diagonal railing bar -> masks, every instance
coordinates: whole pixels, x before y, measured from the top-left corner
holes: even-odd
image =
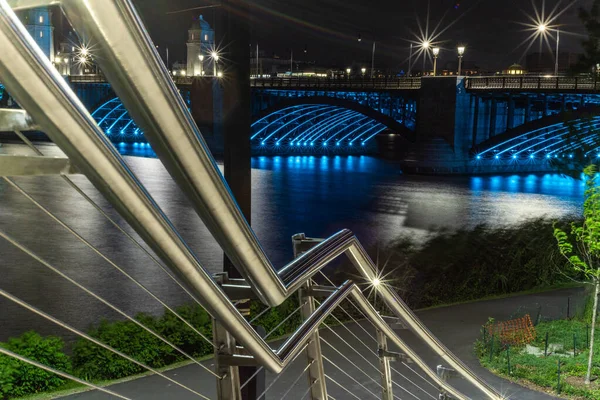
[[[0,354],[13,358],[28,364],[63,377],[89,387],[124,400],[133,400],[129,398],[110,390],[86,381],[64,372],[43,364],[36,361],[20,355],[4,348],[0,346]]]
[[[179,382],[171,378],[157,370],[116,349],[81,331],[76,329],[68,324],[44,312],[15,296],[1,289],[0,290],[0,296],[1,296],[13,302],[43,318],[103,348],[139,366],[163,378],[203,399],[209,400],[211,399]]]
[[[90,197],[74,182],[67,176],[62,175],[62,179],[67,183],[81,196],[91,205],[109,222],[117,229],[128,238],[128,240],[149,257],[153,262],[156,265],[188,295],[196,304],[201,305],[197,297],[163,266],[163,264],[152,254],[136,239],[126,231],[111,217]],[[23,142],[39,156],[43,156],[44,154],[20,131],[16,130],[14,131]]]
[[[138,326],[172,348],[176,351],[214,376],[219,379],[221,379],[221,377],[190,355],[140,322],[92,291],[62,272],[40,257],[28,248],[23,245],[4,232],[0,230],[0,237],[41,264],[48,269],[58,275],[94,298],[107,306],[117,313]]]
[[[97,45],[97,58],[104,73],[138,125],[145,131],[153,147],[176,182],[190,200],[210,231],[259,297],[269,305],[278,305],[333,259],[345,252],[365,280],[372,281],[376,276],[376,267],[351,231],[341,231],[276,272],[240,211],[216,164],[159,57],[131,2],[127,0],[63,0],[61,4],[75,29]],[[11,95],[26,109],[49,136],[112,204],[172,271],[176,272],[193,290],[209,313],[214,316],[259,363],[276,372],[282,369],[290,355],[299,348],[298,343],[290,344],[292,353],[273,353],[264,340],[255,332],[196,258],[105,136],[75,95],[28,34],[5,0],[0,0],[0,48],[4,49],[0,62],[0,76]],[[502,396],[475,374],[434,337],[391,288],[382,286],[376,288],[387,306],[441,357],[489,398],[498,399]],[[337,299],[350,295],[381,327],[386,336],[412,354],[412,360],[419,359],[375,312],[358,289],[353,286],[340,289],[331,296]],[[306,340],[305,333],[313,331],[320,318],[311,318],[293,335],[295,339]],[[457,397],[465,398],[442,381],[441,386]]]
[[[195,333],[207,342],[215,349],[216,345],[195,327],[172,308],[158,297],[132,276],[111,260],[93,245],[79,234],[72,228],[36,200],[18,185],[17,185],[12,178],[2,177],[8,184],[16,190],[52,219],[64,228],[76,238],[100,257],[115,269],[141,289],[160,304],[188,327]]]

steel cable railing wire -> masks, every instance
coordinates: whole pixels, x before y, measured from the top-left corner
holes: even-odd
[[[186,386],[151,367],[104,343],[93,337],[78,330],[58,319],[44,312],[1,289],[0,290],[0,295],[8,300],[61,327],[123,358],[157,375],[203,399],[210,400],[209,398],[198,392]],[[78,379],[77,381],[81,383]]]
[[[303,376],[307,376],[305,375],[309,368],[313,365],[315,361],[313,360],[309,362],[308,362],[306,367],[303,370],[293,382],[283,395],[282,395],[280,400],[284,400],[287,396],[293,389],[298,382]],[[309,391],[312,387],[312,385],[309,385]]]
[[[168,305],[122,268],[117,265],[100,251],[93,245],[79,234],[76,231],[37,201],[11,179],[6,177],[2,177],[6,182],[30,201],[42,211],[65,229],[86,246],[108,263],[115,269],[141,289],[160,304],[182,322],[211,346],[216,349],[216,345],[195,327]]]
[[[380,369],[375,365],[367,359],[357,350],[338,334],[330,327],[328,325],[324,324],[329,330],[333,333],[344,343],[351,349],[355,352],[368,364],[372,367],[380,374]],[[432,397],[431,395],[408,378],[404,375],[397,371],[396,373],[429,396]],[[418,398],[404,387],[396,382],[393,381],[394,384],[407,393],[413,397]],[[320,339],[322,340],[331,347],[343,357],[346,358],[330,343],[325,341],[325,339]],[[378,354],[371,349],[365,345],[370,352],[374,355],[379,358]],[[350,330],[348,331],[353,334]],[[359,339],[355,336],[359,341]],[[363,344],[365,343],[361,341]]]
[[[364,278],[371,281],[375,278],[375,265],[350,231],[342,231],[291,263],[278,274],[266,256],[253,232],[243,217],[163,63],[159,60],[154,46],[129,0],[89,0],[85,2],[65,2],[63,9],[77,30],[86,31],[97,44],[98,60],[104,73],[138,125],[144,130],[167,169],[190,200],[208,228],[260,298],[270,305],[280,304],[330,261],[345,252]],[[275,371],[282,369],[289,354],[275,354],[234,307],[206,270],[201,267],[198,261],[104,135],[72,91],[33,41],[5,0],[0,0],[0,46],[5,50],[0,62],[0,76],[16,77],[6,81],[7,90],[25,108],[48,135],[107,198],[172,271],[176,271],[188,282],[204,305],[260,363]],[[379,291],[389,307],[400,317],[433,349],[453,367],[490,398],[502,398],[499,394],[470,370],[430,333],[396,294],[388,287],[379,287]],[[383,331],[418,363],[425,364],[374,312],[366,299],[353,288],[348,287],[338,295],[350,296],[369,313]],[[306,341],[304,334],[315,328],[306,324],[296,337]],[[456,397],[465,397],[442,382]],[[309,320],[311,324],[320,322],[319,318]]]
[[[127,239],[143,252],[172,280],[198,305],[202,307],[196,296],[195,296],[174,276],[164,267],[160,261],[143,246],[130,234],[126,231],[112,218],[92,199],[78,186],[67,176],[62,175],[62,179],[67,183],[105,218],[109,222],[117,229],[128,238]],[[40,156],[45,156],[21,131],[14,131],[23,142],[33,151]]]
[[[374,351],[355,334],[348,328],[347,324],[342,323],[334,314],[330,315],[370,352],[374,355],[378,357],[377,353]],[[375,365],[368,360],[353,347],[344,339],[330,327],[327,324],[323,323],[327,329],[337,336],[344,343],[358,354],[362,358],[375,369],[379,370]],[[418,389],[423,392],[428,396],[435,399],[432,395],[413,381],[397,370],[391,367],[391,369]],[[417,373],[404,362],[401,362],[418,376],[437,390],[437,387]],[[346,312],[355,324],[359,326],[367,333],[368,333],[357,320],[352,317]],[[403,387],[396,382],[392,382],[404,391],[408,393],[407,389]],[[377,347],[377,340],[369,334],[369,335]],[[370,322],[369,320],[359,308],[358,311],[362,313],[366,320]],[[339,308],[345,311],[344,307]],[[352,303],[349,299],[347,302]],[[371,323],[374,328],[376,327]]]
[[[374,392],[369,389],[353,377],[347,372],[342,368],[335,363],[333,362],[327,357],[323,355],[323,359],[329,363],[345,376],[355,383],[359,386],[366,392],[377,399],[379,399],[380,395],[375,394]]]
[[[269,332],[264,336],[264,340],[267,340],[269,336],[275,332],[284,324],[305,306],[308,302],[304,302],[298,307],[290,313],[277,325]],[[260,372],[264,370],[264,366],[260,366],[262,367],[257,368],[255,372],[244,382],[240,385],[240,389],[242,389],[260,373]],[[258,314],[250,323],[259,317],[262,314]],[[281,374],[284,372],[282,371],[279,373]],[[267,308],[268,310],[272,308]]]
[[[4,347],[0,347],[0,354],[16,359],[28,364],[52,373],[94,389],[95,389],[120,399],[129,400],[133,400],[129,398],[110,390],[94,384],[83,380],[72,375],[43,364],[3,348]]]
[[[48,269],[58,275],[108,307],[169,346],[179,353],[217,378],[221,380],[221,377],[209,368],[204,365],[193,357],[170,342],[157,333],[109,302],[103,298],[68,276],[50,264],[7,234],[0,230],[0,238],[2,238],[15,247],[31,257]]]
[[[328,375],[326,374],[325,373],[325,377],[332,382],[342,389],[347,393],[353,397],[359,400],[363,400],[350,391],[344,386],[339,383],[334,379]]]
[[[339,350],[329,342],[321,336],[320,340],[326,344],[331,348],[350,365],[354,366],[355,368],[370,380],[382,389],[384,389],[380,382],[377,381],[362,368],[355,363],[354,363]],[[374,368],[378,375],[380,374],[380,370],[376,367],[371,364]]]
[[[347,324],[342,323],[333,313],[331,316],[354,337],[369,351],[377,356],[377,354],[362,340],[348,328]],[[366,330],[343,306],[339,308],[352,320],[354,324],[362,329],[373,341],[377,346],[377,339]],[[404,366],[432,387],[437,391],[438,387],[436,386],[404,362],[401,362]],[[421,387],[412,381],[393,367],[389,367],[394,371],[426,394],[431,395]],[[367,321],[376,329],[375,325],[370,320],[349,298],[345,300],[354,307],[358,312],[362,314],[365,320]],[[335,286],[332,280],[321,271],[320,273],[330,284]],[[329,330],[333,331],[330,327],[324,324]]]

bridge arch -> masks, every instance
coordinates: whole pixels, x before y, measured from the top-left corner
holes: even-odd
[[[98,124],[108,137],[114,140],[127,141],[136,140],[143,141],[143,133],[131,117],[123,105],[118,97],[113,97],[105,101],[96,108],[91,114]]]
[[[600,130],[600,106],[591,106],[572,111],[566,112],[545,117],[519,126],[487,140],[474,147],[471,151],[476,160],[492,159],[499,160],[506,159],[510,160],[525,159],[547,159],[563,157],[572,157],[572,152],[585,148],[587,153],[598,152],[600,148],[597,135],[591,134]]]
[[[256,116],[252,124],[252,141],[254,145],[280,148],[286,146],[294,148],[299,147],[364,146],[378,134],[388,130],[393,132],[410,141],[415,142],[415,133],[400,122],[369,107],[350,101],[342,99],[325,97],[302,97],[281,102]]]

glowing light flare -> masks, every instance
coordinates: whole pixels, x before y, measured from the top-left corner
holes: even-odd
[[[559,30],[560,26],[556,23],[558,18],[577,2],[569,2],[565,5],[565,0],[558,1],[550,12],[546,14],[545,0],[543,0],[541,10],[538,9],[532,1],[534,15],[524,13],[529,22],[515,22],[525,27],[524,31],[531,32],[514,50],[524,46],[523,56],[528,53],[534,43],[539,42],[539,51],[541,51],[544,43],[550,53],[554,53],[554,50],[550,43],[549,39],[553,37],[553,34]],[[563,33],[562,28],[560,33]]]

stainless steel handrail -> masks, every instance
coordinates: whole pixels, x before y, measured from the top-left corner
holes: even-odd
[[[269,261],[239,209],[198,131],[159,58],[129,0],[65,0],[63,4],[68,15],[78,30],[88,32],[100,49],[103,71],[137,122],[152,139],[152,143],[163,162],[176,181],[192,201],[198,213],[261,299],[272,305],[279,304],[297,288],[298,282],[305,282],[332,259],[344,251],[365,278],[372,281],[376,278],[376,267],[353,235],[344,231],[325,241],[283,269],[282,275],[295,271],[292,279],[282,280]],[[144,189],[75,95],[27,33],[5,0],[0,0],[0,48],[4,51],[0,61],[0,75],[8,90],[52,139],[110,202],[167,265],[191,286],[203,306],[264,366],[275,372],[281,371],[285,364],[244,319],[210,275],[201,265],[162,212]],[[377,289],[390,309],[401,318],[439,355],[490,398],[502,398],[497,392],[472,372],[430,333],[392,290],[383,285]],[[382,329],[397,345],[402,341],[385,323]],[[356,302],[368,303],[360,291],[353,290]],[[442,381],[441,385],[449,391],[455,391]],[[415,362],[427,365],[414,354]]]

